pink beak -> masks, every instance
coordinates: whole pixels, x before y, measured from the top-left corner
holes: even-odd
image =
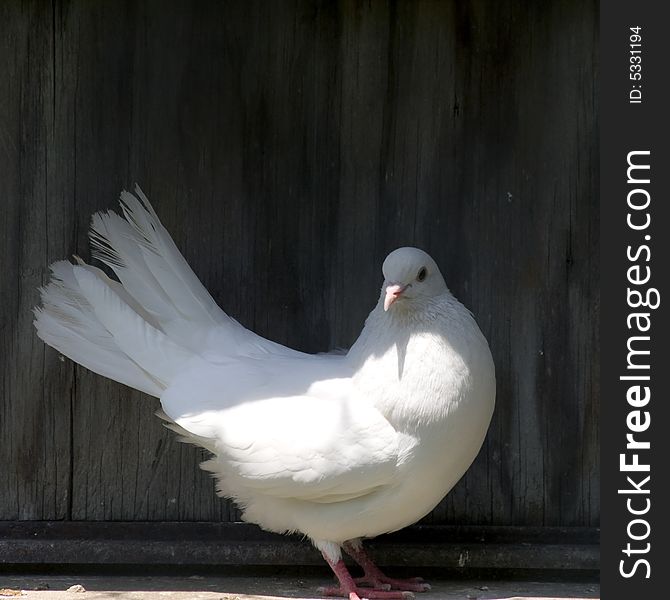
[[[388,311],[389,307],[397,300],[407,287],[406,285],[395,284],[391,284],[386,287],[385,291],[386,293],[384,301],[384,310]]]

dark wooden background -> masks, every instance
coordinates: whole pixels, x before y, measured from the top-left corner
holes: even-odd
[[[118,191],[139,181],[192,267],[225,310],[262,335],[308,352],[351,344],[379,293],[381,261],[390,249],[412,243],[435,256],[452,290],[474,313],[492,348],[498,376],[498,403],[487,441],[471,470],[426,522],[451,524],[595,527],[599,521],[598,191],[597,98],[597,3],[574,0],[551,2],[484,1],[407,2],[87,1],[0,2],[0,485],[0,520],[49,520],[230,521],[239,515],[213,493],[213,481],[197,467],[202,453],[180,443],[152,416],[159,403],[61,359],[34,335],[31,312],[50,263],[76,252],[88,257],[87,226],[92,212],[116,206]]]

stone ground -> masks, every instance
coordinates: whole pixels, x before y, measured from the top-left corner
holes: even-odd
[[[118,576],[4,575],[0,575],[0,600],[13,597],[33,600],[256,600],[296,598],[305,599],[319,598],[316,589],[322,585],[330,585],[330,580],[313,576],[301,577],[242,576],[238,577],[202,576],[167,577],[163,576]],[[599,585],[595,583],[559,582],[446,580],[432,579],[432,591],[420,595],[421,600],[580,600],[599,598]]]

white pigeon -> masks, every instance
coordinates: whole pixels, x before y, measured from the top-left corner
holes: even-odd
[[[76,266],[64,260],[51,265],[52,280],[41,292],[42,306],[35,309],[35,324],[40,339],[90,370],[160,399],[163,419],[187,441],[201,446],[212,454],[202,467],[216,476],[219,495],[234,499],[243,510],[245,520],[277,533],[299,532],[310,538],[333,570],[340,585],[320,590],[327,595],[389,599],[405,598],[430,587],[419,578],[401,581],[384,576],[365,553],[361,540],[406,527],[429,513],[465,473],[482,445],[494,409],[495,393],[494,367],[489,347],[470,312],[451,295],[436,264],[428,254],[416,248],[399,248],[388,255],[382,266],[384,281],[379,298],[356,342],[346,354],[306,354],[260,337],[223,312],[191,270],[139,187],[135,194],[121,193],[122,217],[113,212],[94,214],[90,234],[94,256],[113,269],[118,282],[76,257]],[[364,577],[353,580],[342,559],[342,549],[364,568]]]

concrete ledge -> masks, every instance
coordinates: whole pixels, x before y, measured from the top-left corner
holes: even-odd
[[[255,566],[322,566],[322,559],[311,545],[295,536],[281,536],[267,533],[252,525],[242,523],[40,522],[0,522],[0,565],[122,565],[213,566],[234,565]],[[453,569],[558,570],[596,571],[599,567],[599,531],[595,529],[573,528],[469,527],[416,526],[394,534],[379,537],[368,544],[380,565]]]

